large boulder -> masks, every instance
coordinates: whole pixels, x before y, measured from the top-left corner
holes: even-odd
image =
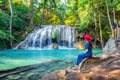
[[[118,50],[117,49],[117,48],[115,40],[116,39],[110,38],[103,49],[103,52],[108,54],[113,53]]]

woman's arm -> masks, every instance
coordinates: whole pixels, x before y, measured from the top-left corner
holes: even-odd
[[[87,53],[88,51],[88,49],[86,49],[84,53]]]
[[[86,49],[84,53],[87,53],[88,51],[88,49],[90,46],[88,42],[86,42],[85,46],[85,50]]]

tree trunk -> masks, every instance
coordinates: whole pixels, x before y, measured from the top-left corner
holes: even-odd
[[[100,38],[102,49],[104,44],[103,41],[102,33],[101,22],[100,11],[98,11],[99,19],[99,24],[100,34]]]
[[[108,4],[108,0],[106,0],[106,2],[107,14],[109,22],[110,27],[112,34],[113,39],[114,37],[114,32],[112,28],[112,25],[109,12]]]
[[[97,29],[97,21],[96,16],[96,12],[94,10],[94,17],[95,29],[95,41],[94,42],[96,46],[97,37],[98,37],[97,31],[96,27]]]
[[[99,5],[100,7],[99,2],[99,0],[97,0],[97,8],[98,12],[99,24],[100,36],[100,40],[102,48],[103,50],[103,44],[104,46],[102,34],[101,21],[100,12]]]
[[[115,12],[114,1],[113,2],[113,10],[114,22],[116,22],[117,24],[115,31],[114,35],[115,33],[115,39],[119,38],[118,37],[119,30],[118,29],[118,25],[117,21]]]
[[[92,1],[91,3],[93,12],[94,14],[94,16],[93,14],[94,18],[95,30],[94,28],[95,32],[95,37],[94,44],[96,45],[96,42],[98,35],[96,27],[97,29],[97,15],[95,14],[97,14],[95,10],[94,2]],[[95,46],[95,47],[96,47],[97,46]]]
[[[30,0],[30,10],[31,8],[30,13],[30,27],[33,28],[34,28],[34,22],[33,24],[34,16],[34,7],[33,9],[34,5],[33,7],[34,1],[35,0]]]
[[[12,1],[11,0],[7,0],[9,1],[10,11],[10,20],[9,27],[10,35],[12,35],[12,23],[13,14],[12,10],[13,12],[12,7]],[[12,40],[10,38],[10,46],[12,49]]]

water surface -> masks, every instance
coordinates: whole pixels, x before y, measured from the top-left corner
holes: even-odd
[[[84,50],[70,49],[71,50],[67,49],[57,49],[55,50],[1,50],[0,53],[0,70],[4,70],[11,69],[22,66],[30,65],[33,64],[42,63],[54,60],[70,61],[74,62],[75,64],[78,54],[80,54],[84,52]],[[94,49],[93,52],[94,54],[98,54],[102,53],[101,49]]]

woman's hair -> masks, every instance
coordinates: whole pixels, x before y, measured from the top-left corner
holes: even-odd
[[[93,47],[91,42],[89,42],[90,44],[90,49],[92,50]]]

